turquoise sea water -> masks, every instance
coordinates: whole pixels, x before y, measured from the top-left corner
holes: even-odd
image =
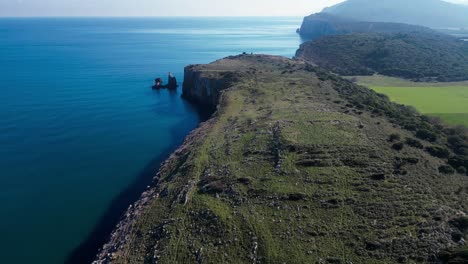
[[[67,259],[80,263],[91,256],[125,208],[138,197],[155,173],[159,164],[202,119],[195,108],[180,98],[180,92],[153,91],[149,88],[154,78],[160,76],[165,78],[168,71],[173,71],[180,82],[183,78],[183,67],[188,64],[205,63],[233,54],[248,52],[293,56],[301,41],[294,31],[300,24],[302,18],[146,18],[142,19],[96,18],[37,18],[17,19],[9,18],[0,20],[0,263],[64,263]]]

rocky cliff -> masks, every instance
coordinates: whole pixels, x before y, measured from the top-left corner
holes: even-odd
[[[218,104],[220,97],[222,91],[237,81],[240,76],[232,72],[224,70],[221,66],[217,71],[200,71],[198,65],[192,65],[185,67],[184,72],[183,97],[187,99],[195,102],[203,106],[214,109]]]
[[[435,125],[408,109],[391,103],[384,97],[305,63],[280,57],[243,55],[228,58],[206,65],[189,66],[186,71],[184,94],[208,105],[218,104],[216,113],[189,136],[183,146],[164,163],[153,184],[137,203],[129,208],[127,214],[99,255],[95,263],[435,263],[439,261],[454,263],[466,263],[468,250],[465,245],[468,232],[468,178],[461,169],[457,173],[452,166],[465,164],[467,160],[460,153],[467,145],[465,132]]]

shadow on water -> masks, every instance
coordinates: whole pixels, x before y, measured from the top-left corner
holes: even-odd
[[[181,127],[186,128],[186,123],[182,121],[171,129],[172,138],[169,147],[163,150],[161,154],[157,156],[149,162],[135,178],[135,181],[132,183],[113,200],[88,237],[76,248],[68,256],[65,262],[67,264],[82,264],[91,263],[95,258],[99,250],[104,244],[108,242],[110,235],[122,217],[129,205],[137,201],[150,183],[159,169],[161,163],[168,158],[173,151],[175,151],[189,132],[189,129],[180,129]],[[213,112],[205,110],[190,103],[184,99],[178,98],[178,100],[184,100],[184,105],[194,112],[198,114],[199,123],[207,121]],[[171,97],[176,97],[177,93],[174,91],[170,92]]]

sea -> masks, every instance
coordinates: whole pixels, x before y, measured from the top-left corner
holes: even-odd
[[[156,76],[165,79],[169,71],[182,83],[184,65],[206,63],[231,55],[242,53],[262,53],[292,57],[302,41],[295,31],[300,25],[302,17],[174,18],[0,18],[0,263],[22,264],[89,263],[107,238],[126,208],[133,203],[151,182],[161,162],[182,143],[185,136],[210,115],[203,109],[181,99],[181,87],[176,91],[152,90],[151,86]]]

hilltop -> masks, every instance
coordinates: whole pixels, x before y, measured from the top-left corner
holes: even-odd
[[[468,6],[455,4],[440,0],[348,0],[347,1],[324,9],[323,12],[326,13],[349,18],[367,21],[393,22],[420,25],[436,28],[451,27],[461,28],[468,27]]]
[[[324,37],[314,41],[304,43],[297,52],[296,56],[316,64],[326,69],[341,75],[372,75],[376,73],[389,76],[400,77],[420,81],[459,81],[468,79],[468,43],[447,35],[425,32],[414,32],[410,33],[357,33]]]
[[[435,33],[435,31],[425,27],[405,24],[401,23],[375,22],[361,21],[325,13],[317,13],[306,17],[304,19],[300,29],[298,29],[298,33],[303,37],[310,39],[315,39],[329,35],[338,35],[352,33],[395,33],[399,32],[403,33],[420,32]]]
[[[200,103],[218,108],[214,116],[189,135],[183,146],[164,163],[153,184],[137,203],[131,207],[98,257],[97,263],[418,263],[441,261],[466,264],[468,248],[462,246],[468,234],[468,178],[466,174],[468,147],[466,131],[449,128],[433,123],[406,107],[390,103],[387,98],[304,62],[264,55],[242,55],[223,59],[207,65],[192,65],[185,69],[184,96]]]

